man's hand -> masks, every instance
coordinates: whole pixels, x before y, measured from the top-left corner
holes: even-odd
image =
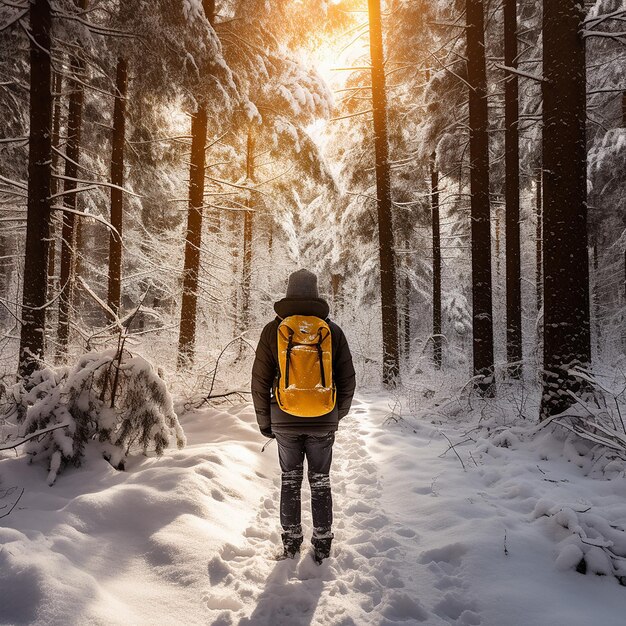
[[[270,426],[270,428],[262,429],[260,429],[261,434],[268,438],[275,438],[275,436],[272,431]]]

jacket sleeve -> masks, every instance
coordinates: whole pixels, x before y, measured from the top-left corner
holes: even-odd
[[[339,334],[335,355],[334,369],[335,383],[337,391],[337,397],[338,417],[340,420],[347,415],[350,409],[356,386],[355,371],[353,365],[351,353],[345,335],[338,326]]]
[[[263,330],[256,349],[256,354],[252,369],[251,388],[252,398],[257,420],[260,429],[263,430],[271,428],[270,408],[270,393],[276,370],[276,365],[270,344],[273,324],[269,323]]]

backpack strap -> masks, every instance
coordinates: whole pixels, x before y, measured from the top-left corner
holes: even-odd
[[[322,343],[325,338],[322,335],[322,330],[321,327],[318,331],[319,339],[316,345],[317,347],[318,358],[320,367],[320,374],[322,387],[326,387],[325,373],[324,368],[322,353]]]
[[[285,379],[285,388],[289,387],[290,358],[293,345],[293,338],[294,330],[287,326],[289,333],[289,338],[287,347],[286,352]]]

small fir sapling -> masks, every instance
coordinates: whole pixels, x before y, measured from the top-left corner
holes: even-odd
[[[140,448],[145,455],[152,448],[159,457],[174,437],[180,449],[186,444],[185,436],[173,408],[172,399],[163,380],[153,366],[143,358],[126,351],[109,350],[105,352],[84,354],[74,368],[47,368],[37,371],[24,383],[15,385],[11,390],[14,407],[13,411],[24,435],[60,424],[68,424],[63,428],[59,428],[27,443],[25,449],[32,459],[47,461],[49,465],[48,484],[53,484],[60,470],[70,464],[79,466],[84,458],[86,444],[98,447],[103,456],[117,469],[123,470],[130,450]]]

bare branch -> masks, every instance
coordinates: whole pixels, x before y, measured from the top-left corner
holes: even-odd
[[[539,82],[546,82],[546,79],[543,77],[534,75],[530,73],[511,67],[496,62],[495,67],[509,73],[513,74]]]
[[[362,115],[369,114],[373,112],[373,109],[369,109],[367,110],[362,111],[355,113],[346,115],[333,118],[330,119],[329,122],[332,122],[355,117]]]
[[[29,139],[28,137],[24,136],[25,137],[4,138],[0,139],[0,144],[17,143],[18,143],[22,142],[27,143]]]

